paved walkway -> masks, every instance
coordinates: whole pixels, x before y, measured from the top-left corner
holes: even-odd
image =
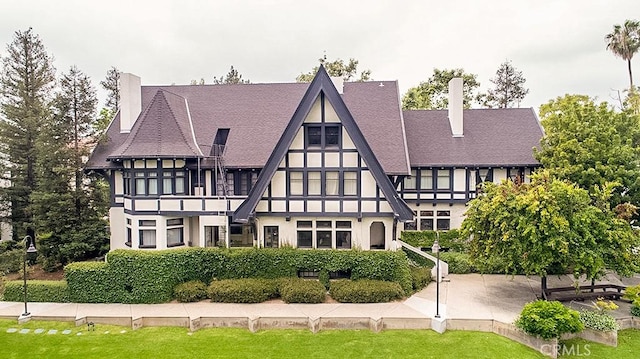
[[[428,287],[403,301],[371,304],[332,303],[312,304],[287,304],[277,301],[255,304],[237,304],[201,302],[195,303],[137,304],[42,303],[27,303],[33,319],[72,321],[82,324],[87,321],[137,326],[156,325],[176,325],[194,328],[193,321],[202,318],[213,318],[218,322],[208,325],[244,326],[246,321],[251,328],[251,321],[259,318],[271,320],[271,324],[293,325],[297,323],[302,327],[313,321],[322,320],[327,323],[341,320],[351,320],[351,324],[360,322],[364,328],[366,321],[386,321],[385,328],[398,327],[423,327],[415,323],[425,322],[424,327],[430,327],[430,320],[436,312],[436,282],[431,282]],[[507,324],[513,322],[527,302],[536,300],[540,290],[540,280],[536,277],[473,274],[461,275],[451,274],[440,285],[440,315],[446,319],[497,320]],[[17,318],[24,312],[24,302],[0,302],[0,318]],[[558,277],[549,277],[549,286],[567,286],[573,283],[572,278],[566,276]],[[607,281],[615,282],[620,280],[613,277]],[[336,322],[334,327],[341,327]]]

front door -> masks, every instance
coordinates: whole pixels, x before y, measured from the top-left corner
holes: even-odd
[[[279,244],[278,230],[278,226],[265,226],[264,229],[264,247],[267,248],[278,248]]]
[[[205,247],[224,247],[224,242],[221,238],[219,231],[219,226],[204,226],[205,238]]]

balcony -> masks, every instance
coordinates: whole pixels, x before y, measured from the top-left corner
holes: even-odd
[[[124,209],[128,212],[135,212],[164,215],[174,215],[182,213],[188,213],[194,215],[203,214],[226,214],[227,211],[233,211],[247,198],[243,196],[228,197],[226,198],[200,196],[196,197],[192,196],[161,196],[157,198],[141,197],[132,197],[124,196]]]

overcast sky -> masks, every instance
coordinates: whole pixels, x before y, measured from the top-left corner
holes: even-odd
[[[604,36],[627,19],[640,20],[640,0],[588,0],[479,1],[469,0],[424,1],[273,0],[265,1],[115,0],[93,1],[65,1],[0,0],[0,56],[4,55],[17,30],[33,28],[53,56],[58,73],[65,72],[74,64],[90,76],[97,88],[110,66],[141,76],[143,84],[188,84],[190,80],[204,78],[207,83],[227,73],[231,64],[250,82],[292,82],[300,73],[309,71],[325,53],[330,60],[354,58],[360,61],[360,69],[370,69],[374,80],[398,80],[401,93],[429,78],[435,68],[462,68],[468,73],[477,74],[483,91],[487,89],[500,63],[508,59],[524,74],[530,92],[521,105],[536,108],[549,100],[568,93],[586,94],[609,102],[616,91],[628,87],[627,63],[606,50]],[[640,53],[632,61],[640,84]],[[104,92],[100,91],[100,101],[104,103]]]

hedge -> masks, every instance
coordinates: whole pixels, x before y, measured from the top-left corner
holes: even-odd
[[[283,301],[287,303],[321,303],[325,301],[327,291],[324,285],[319,280],[308,280],[297,278],[292,278],[290,279],[281,280],[279,286],[279,292]]]
[[[183,283],[177,285],[174,289],[174,298],[181,302],[196,302],[207,298],[207,285],[203,282],[198,280],[194,280]]]
[[[426,287],[431,280],[431,268],[427,267],[411,267],[412,287],[414,292],[419,291]]]
[[[67,283],[64,281],[40,280],[27,280],[27,301],[32,302],[69,302],[69,293]],[[21,302],[24,301],[24,282],[20,280],[10,281],[5,283],[4,300],[7,301]]]
[[[338,280],[331,282],[330,293],[331,297],[337,301],[345,303],[372,303],[387,302],[403,298],[403,290],[398,283],[374,280]]]
[[[208,295],[212,302],[243,303],[259,303],[277,297],[278,291],[278,281],[271,279],[264,279],[246,278],[244,279],[229,279],[212,281],[207,290]]]
[[[455,229],[437,232],[439,233],[439,244],[442,249],[459,252],[463,252],[467,250],[468,242],[466,239],[461,238],[461,234],[459,230]],[[437,236],[436,231],[403,231],[401,234],[401,240],[415,247],[422,248],[431,248]]]
[[[346,271],[351,273],[351,279],[371,279],[397,282],[407,295],[412,289],[412,281],[407,259],[402,251],[320,250],[303,250],[287,248],[274,249],[268,248],[230,249],[208,248],[183,248],[157,251],[131,250],[114,250],[107,255],[107,263],[89,262],[72,263],[65,267],[65,278],[69,285],[71,302],[157,303],[168,302],[173,298],[173,290],[178,284],[192,280],[199,280],[207,284],[213,279],[295,277],[300,270],[327,272]]]

